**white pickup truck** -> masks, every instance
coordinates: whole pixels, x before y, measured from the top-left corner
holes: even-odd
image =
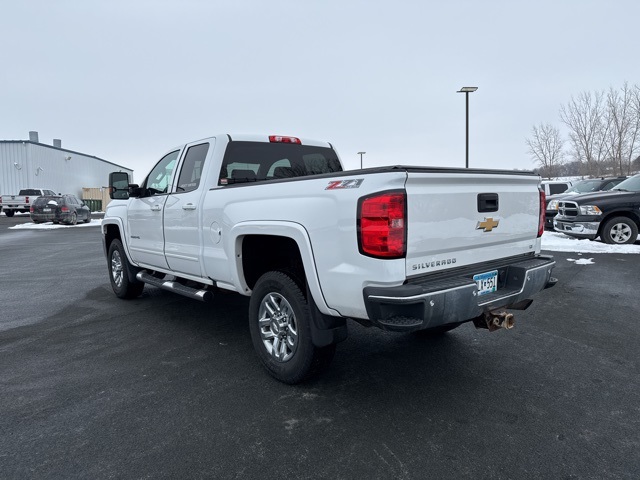
[[[53,190],[46,189],[34,188],[32,189],[23,189],[19,191],[18,195],[2,195],[0,198],[0,211],[4,211],[5,215],[9,217],[13,217],[15,213],[26,213],[30,212],[30,208],[36,198],[45,195],[57,195]]]
[[[528,172],[399,166],[343,171],[338,155],[329,143],[282,136],[219,135],[176,147],[163,156],[140,186],[130,184],[127,173],[115,172],[110,175],[111,199],[102,224],[102,235],[112,289],[119,298],[139,297],[146,283],[206,302],[222,289],[250,297],[249,318],[252,341],[262,363],[275,378],[287,383],[298,383],[330,363],[337,343],[347,338],[346,319],[392,331],[444,332],[468,321],[490,330],[513,326],[513,315],[504,309],[525,309],[532,301],[529,297],[557,282],[551,275],[555,261],[539,253],[545,218],[545,199],[538,176]]]

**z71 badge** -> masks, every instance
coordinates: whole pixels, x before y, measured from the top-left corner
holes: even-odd
[[[329,184],[324,190],[346,189],[359,188],[362,183],[363,183],[364,179],[351,179],[353,180],[334,181],[330,181]]]

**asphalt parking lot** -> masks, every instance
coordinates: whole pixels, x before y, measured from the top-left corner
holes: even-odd
[[[594,264],[576,264],[576,254],[556,253],[558,286],[540,293],[529,310],[517,313],[515,329],[490,333],[467,324],[441,337],[425,339],[409,334],[391,334],[350,323],[350,337],[340,345],[331,367],[322,377],[294,388],[272,380],[263,370],[253,352],[246,319],[247,299],[233,295],[217,296],[211,304],[204,304],[149,287],[139,300],[119,301],[111,292],[98,227],[51,230],[11,230],[7,227],[28,221],[28,217],[2,217],[0,221],[0,473],[1,478],[461,478],[638,478],[640,470],[640,255],[590,254]]]

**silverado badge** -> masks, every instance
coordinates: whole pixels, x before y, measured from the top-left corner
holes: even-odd
[[[485,216],[485,220],[481,222],[477,222],[476,230],[477,229],[483,229],[484,232],[489,232],[498,227],[499,221],[500,220],[495,220],[491,217],[487,218]]]

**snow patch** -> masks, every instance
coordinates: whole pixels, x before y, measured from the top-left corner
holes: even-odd
[[[599,241],[593,241],[573,238],[561,233],[545,231],[542,237],[542,242],[541,246],[542,250],[564,252],[571,252],[579,255],[583,253],[608,253],[631,254],[640,254],[640,244],[637,243],[629,245],[609,245]],[[640,240],[640,235],[637,239]]]
[[[583,259],[575,260],[577,259],[572,259],[568,258],[567,261],[571,262],[575,262],[575,264],[580,265],[588,265],[595,264],[595,262],[593,260],[593,258]]]
[[[49,230],[65,228],[95,227],[101,225],[101,220],[97,219],[92,219],[90,223],[79,223],[76,225],[68,225],[54,224],[50,222],[40,224],[30,223],[19,224],[9,228],[9,229],[26,230]]]

